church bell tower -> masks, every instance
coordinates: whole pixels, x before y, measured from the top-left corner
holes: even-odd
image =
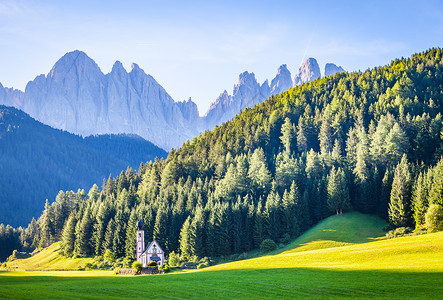
[[[145,249],[144,237],[144,233],[143,226],[144,224],[142,220],[139,220],[137,224],[137,234],[136,257],[137,261],[138,261],[143,264],[142,258],[141,256],[143,253]]]

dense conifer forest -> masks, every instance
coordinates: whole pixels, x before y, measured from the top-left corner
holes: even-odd
[[[242,112],[232,120],[185,143],[180,149],[171,151],[166,159],[143,164],[137,171],[130,168],[115,178],[110,177],[102,184],[93,186],[88,193],[61,191],[53,204],[46,204],[43,214],[26,228],[0,227],[0,238],[8,240],[10,252],[14,247],[28,250],[46,246],[61,239],[63,255],[89,256],[102,255],[108,248],[116,256],[135,260],[136,221],[143,218],[146,240],[156,239],[167,253],[175,250],[185,257],[215,257],[245,252],[259,247],[263,240],[271,239],[278,243],[287,243],[321,220],[331,215],[351,210],[380,215],[396,227],[425,228],[427,212],[443,207],[443,145],[442,141],[443,81],[442,49],[436,48],[414,55],[408,59],[395,59],[390,65],[360,72],[338,74],[301,85]]]
[[[15,226],[28,224],[30,219],[41,214],[46,198],[53,202],[59,190],[66,190],[84,188],[89,189],[95,182],[99,182],[110,174],[118,175],[120,171],[128,167],[138,168],[141,161],[154,160],[156,156],[161,157],[166,157],[168,153],[149,142],[137,136],[119,135],[105,135],[91,136],[85,138],[52,128],[36,121],[23,112],[12,107],[0,106],[0,221]]]

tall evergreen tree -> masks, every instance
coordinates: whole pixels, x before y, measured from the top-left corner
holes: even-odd
[[[63,229],[61,241],[61,245],[60,247],[63,254],[64,255],[68,257],[72,255],[74,253],[75,235],[75,229],[76,221],[75,214],[71,213]]]
[[[411,213],[410,209],[411,197],[411,174],[409,168],[408,162],[405,154],[402,158],[400,162],[397,166],[395,170],[392,186],[389,207],[388,213],[390,222],[395,226],[402,227],[411,225]]]
[[[348,186],[345,174],[343,170],[340,167],[336,170],[333,166],[328,177],[328,183],[327,188],[328,194],[328,198],[327,202],[329,209],[337,214],[341,214],[343,210],[349,209],[350,205],[350,199]]]

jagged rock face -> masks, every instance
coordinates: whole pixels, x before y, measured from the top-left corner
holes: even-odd
[[[23,104],[24,93],[22,91],[10,88],[4,87],[0,82],[0,104],[17,107],[22,106]]]
[[[295,75],[294,82],[294,86],[297,86],[307,82],[309,82],[321,77],[320,69],[316,59],[312,58],[309,58],[305,60],[305,61],[299,69],[298,73]]]
[[[53,127],[83,135],[110,133],[120,133],[137,134],[167,150],[171,148],[180,146],[183,141],[198,134],[195,117],[199,115],[194,102],[190,101],[178,105],[163,88],[156,82],[152,76],[148,75],[137,65],[133,63],[131,72],[126,72],[121,63],[117,61],[109,74],[104,75],[94,61],[81,51],[75,51],[66,54],[57,62],[47,76],[41,75],[37,77],[27,85],[24,95],[23,105],[14,105],[23,110],[38,120]]]
[[[337,73],[346,72],[341,66],[338,66],[332,63],[327,63],[325,66],[325,77],[333,75]]]
[[[178,107],[179,107],[182,114],[185,119],[191,122],[199,119],[199,113],[197,105],[189,98],[187,101],[177,102]]]
[[[231,119],[242,110],[246,108],[251,107],[266,100],[272,95],[278,94],[287,90],[292,87],[292,83],[291,74],[285,65],[281,65],[276,76],[272,81],[270,86],[267,79],[261,86],[256,79],[254,73],[245,72],[239,75],[239,79],[238,84],[234,86],[232,97],[225,90],[210,107],[204,118],[205,127],[210,129],[214,126],[222,123]]]
[[[271,82],[269,95],[275,95],[284,92],[293,87],[291,75],[290,71],[287,68],[286,64],[279,66],[278,72],[276,76]]]
[[[263,102],[271,96],[281,93],[293,87],[291,74],[286,65],[281,65],[275,77],[269,85],[268,79],[260,85],[256,79],[254,73],[244,72],[240,75],[231,95],[225,90],[212,104],[204,117],[200,117],[197,106],[191,99],[181,102],[175,102],[165,90],[155,80],[152,76],[146,74],[137,64],[133,64],[129,74],[118,60],[109,74],[103,74],[97,64],[82,51],[74,51],[64,55],[54,66],[47,76],[43,75],[38,76],[26,86],[25,92],[4,88],[0,83],[0,103],[21,109],[36,119],[50,126],[86,136],[93,134],[116,133],[136,134],[167,150],[180,146],[186,140],[196,136],[200,132],[213,127],[231,119],[244,109]],[[321,76],[317,60],[310,58],[304,62],[295,78],[296,85],[316,79]],[[343,69],[328,63],[324,73],[345,71]]]
[[[224,91],[210,107],[204,118],[205,127],[210,129],[214,126],[222,123],[231,119],[242,110],[248,107],[252,107],[256,104],[261,103],[268,97],[268,94],[262,94],[262,92],[269,92],[269,87],[264,84],[260,87],[255,77],[254,73],[244,72],[239,75],[238,84],[234,86],[233,95],[229,95],[226,90]]]

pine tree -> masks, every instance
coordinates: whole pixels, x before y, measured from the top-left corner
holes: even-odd
[[[307,140],[304,127],[302,123],[303,123],[303,121],[302,117],[300,117],[298,122],[297,129],[297,149],[299,153],[306,152],[308,149]]]
[[[427,211],[429,205],[428,200],[428,190],[426,184],[425,176],[422,172],[417,178],[415,182],[413,187],[412,200],[413,215],[416,227],[417,228],[425,224],[425,215]]]
[[[327,202],[329,209],[337,214],[341,214],[343,210],[349,209],[350,205],[350,199],[348,186],[345,174],[343,170],[339,167],[337,170],[333,166],[328,177],[328,186],[327,184],[328,197]]]
[[[434,168],[433,167],[432,174],[432,183],[429,192],[429,204],[437,204],[441,206],[443,206],[443,156]]]
[[[180,232],[180,248],[181,254],[183,257],[190,258],[194,252],[192,248],[191,241],[191,218],[192,217],[188,216],[184,223]]]
[[[113,248],[114,233],[115,227],[115,223],[113,219],[114,218],[111,218],[106,227],[106,231],[104,241],[102,245],[102,253],[106,253],[104,252],[109,249],[111,252]]]
[[[71,213],[63,229],[60,248],[61,248],[63,255],[68,257],[72,256],[73,252],[74,252],[75,236],[75,229],[76,221],[75,214]]]
[[[169,210],[167,206],[163,205],[164,206],[161,206],[157,212],[153,233],[153,238],[163,247],[164,247],[165,251],[170,252],[168,240],[168,236],[169,230],[168,232],[169,214]]]
[[[291,154],[292,148],[291,146],[295,135],[295,129],[289,118],[287,117],[284,122],[281,129],[282,136],[280,138],[282,142],[284,149],[285,153]]]
[[[79,225],[76,229],[76,235],[75,246],[74,244],[75,249],[74,250],[76,254],[81,256],[85,256],[89,255],[93,253],[92,235],[93,229],[93,220],[92,220],[90,208],[87,208],[84,212],[81,220]]]
[[[45,208],[42,219],[41,226],[41,234],[39,246],[42,247],[47,247],[53,242],[54,234],[54,224],[52,207],[49,204],[48,200],[46,198]]]
[[[99,207],[98,212],[96,216],[96,221],[94,225],[94,229],[93,236],[95,248],[94,251],[97,256],[103,254],[102,250],[102,246],[104,239],[106,231],[106,227],[109,221],[109,212],[110,210],[108,205],[107,202],[102,202]]]
[[[387,155],[390,164],[394,165],[398,163],[402,157],[403,154],[408,153],[410,144],[407,136],[403,129],[399,125],[398,123],[395,123],[388,135],[386,139],[385,146],[385,151]]]
[[[411,224],[411,213],[410,209],[411,195],[411,175],[408,164],[407,159],[405,154],[402,158],[395,170],[392,186],[389,207],[388,214],[389,212],[389,219],[392,224],[397,227],[403,227],[407,226]]]
[[[263,149],[259,148],[254,151],[251,157],[250,164],[248,172],[248,176],[251,181],[251,186],[252,192],[256,194],[256,195],[260,195],[267,192],[270,187],[271,179],[271,175],[266,165],[264,153]]]
[[[126,229],[125,251],[125,255],[128,260],[133,261],[136,259],[136,251],[137,229],[137,216],[135,210],[133,209],[130,216]]]
[[[299,221],[297,217],[297,206],[300,205],[300,196],[298,188],[294,181],[293,181],[290,188],[289,192],[285,191],[283,195],[282,201],[282,205],[284,218],[283,225],[285,233],[287,233],[291,236],[294,237],[298,235],[300,231]]]

